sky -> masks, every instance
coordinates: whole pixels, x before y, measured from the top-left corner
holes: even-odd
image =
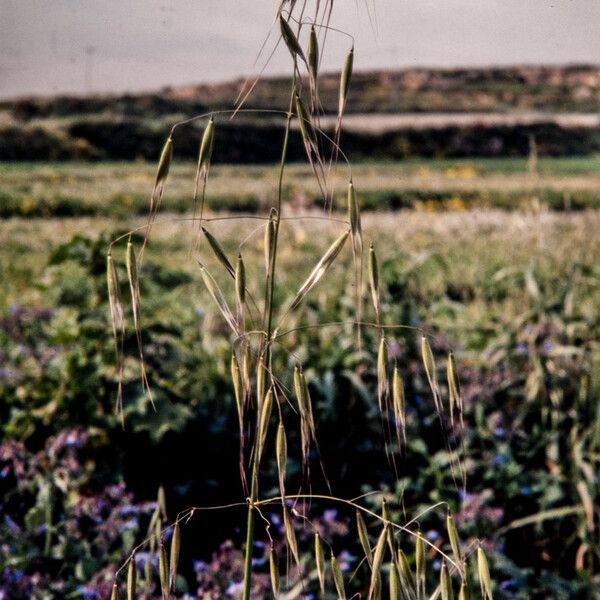
[[[0,0],[0,98],[69,93],[78,94],[154,90],[167,86],[222,81],[255,73],[263,66],[265,57],[254,62],[269,31],[276,32],[273,22],[277,0]],[[331,24],[355,36],[355,69],[437,66],[443,67],[488,65],[590,63],[600,64],[600,0],[335,0]],[[333,34],[328,37],[327,56],[321,69],[338,71],[350,43],[344,35]],[[266,68],[266,74],[290,73],[290,55],[280,46]]]

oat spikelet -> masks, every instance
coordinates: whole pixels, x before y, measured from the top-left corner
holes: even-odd
[[[273,255],[275,231],[276,224],[277,212],[275,208],[271,208],[269,218],[265,229],[264,242],[265,268],[267,273],[269,273]]]
[[[307,466],[311,439],[315,439],[315,431],[312,410],[312,404],[305,376],[301,370],[295,367],[294,372],[294,389],[300,417],[301,443],[303,464]]]
[[[124,420],[122,390],[123,370],[124,365],[123,346],[125,331],[124,311],[121,299],[120,286],[116,268],[110,250],[107,256],[107,284],[111,324],[113,333],[118,373],[118,381],[116,411],[120,415],[122,424]]]
[[[297,93],[295,97],[296,112],[301,133],[305,147],[309,156],[311,152],[318,154],[318,147],[317,136],[309,114],[300,96]]]
[[[297,56],[302,60],[304,64],[308,66],[308,64],[302,49],[295,34],[288,23],[280,13],[279,17],[281,34],[284,41],[295,62]]]
[[[332,264],[342,249],[350,232],[347,229],[337,240],[336,239],[316,265],[311,273],[302,285],[291,303],[288,310],[293,311],[297,309],[305,297],[309,292],[321,279],[327,270]]]
[[[351,236],[355,274],[355,284],[356,288],[355,297],[355,310],[357,323],[360,323],[362,315],[361,306],[362,308],[363,265],[363,239],[359,205],[352,180],[350,180],[348,188],[348,207],[349,219],[351,227]],[[358,331],[360,346],[360,325]]]
[[[377,360],[377,389],[379,409],[382,414],[387,414],[387,400],[389,393],[388,364],[388,356],[385,336],[382,335],[379,344]]]
[[[462,564],[462,556],[457,528],[452,516],[449,512],[447,515],[446,524],[450,543],[455,560],[458,565]]]
[[[345,586],[342,572],[338,562],[333,552],[330,559],[332,575],[339,600],[346,600]]]
[[[263,403],[264,395],[265,391],[266,371],[263,358],[261,356],[257,362],[256,369],[256,391],[257,405],[260,411]]]
[[[169,136],[162,150],[157,170],[151,201],[150,212],[154,213],[158,210],[164,187],[171,165],[173,154],[173,139]]]
[[[315,99],[318,99],[317,88],[317,82],[319,59],[319,52],[317,35],[314,26],[311,26],[309,38],[308,55],[308,63],[312,86],[314,91]]]
[[[168,600],[169,594],[168,566],[166,552],[164,545],[161,542],[159,552],[159,574],[161,590],[163,600]]]
[[[325,587],[325,562],[324,553],[319,533],[315,532],[314,544],[315,556],[315,560],[321,593],[324,593]]]
[[[237,412],[240,429],[240,435],[243,431],[244,409],[244,393],[243,382],[237,359],[235,353],[232,353],[231,362],[231,376],[233,384]]]
[[[437,380],[437,375],[434,357],[429,343],[426,337],[422,335],[421,346],[421,352],[427,378],[433,395],[435,407],[439,415],[443,414],[441,405],[439,388]]]
[[[454,424],[454,413],[455,407],[459,412],[462,420],[462,402],[460,390],[460,385],[454,355],[451,351],[448,356],[447,367],[447,379],[449,395],[449,403],[450,407],[451,423]]]
[[[221,313],[223,317],[235,334],[239,336],[240,334],[239,328],[235,318],[229,307],[221,290],[213,278],[201,262],[199,264],[202,278],[207,289]]]
[[[369,250],[368,265],[369,288],[370,288],[371,297],[375,312],[377,324],[380,325],[380,317],[381,309],[380,302],[379,279],[379,271],[377,258],[373,243],[371,242]]]
[[[280,580],[278,559],[277,554],[273,545],[271,543],[269,556],[270,574],[271,586],[274,598],[276,600],[279,598],[280,590]]]
[[[458,600],[469,600],[469,593],[467,585],[463,582],[461,586],[459,591]]]
[[[285,495],[285,483],[287,459],[287,443],[285,429],[283,423],[280,423],[278,427],[276,442],[276,454],[278,470],[279,484],[282,501],[284,501]]]
[[[194,196],[194,207],[196,206],[198,194],[199,184],[201,178],[203,182],[200,215],[200,223],[202,222],[204,206],[206,184],[211,162],[214,143],[214,132],[215,128],[214,119],[211,115],[203,134],[200,145],[195,179]]]
[[[129,560],[127,575],[127,600],[135,600],[137,585],[137,571],[135,561],[135,557],[133,554]]]
[[[339,120],[343,116],[351,80],[353,68],[354,54],[354,46],[352,46],[347,56],[341,73],[339,94],[338,109],[338,116]]]
[[[477,550],[477,561],[478,575],[480,583],[482,596],[483,600],[493,600],[492,586],[491,581],[488,562],[483,548],[480,545]]]
[[[117,583],[114,583],[112,589],[111,596],[111,600],[118,600],[119,596],[118,591],[118,587]]]
[[[180,535],[181,537],[180,527],[179,522],[176,522],[173,529],[170,552],[169,573],[169,590],[173,590],[175,580],[177,573],[181,542]]]
[[[252,359],[249,344],[245,344],[244,347],[242,361],[242,379],[244,390],[244,397],[246,401],[249,398],[250,394],[250,383],[251,363]]]
[[[233,278],[235,278],[235,270],[225,253],[218,241],[216,239],[206,228],[203,227],[201,228],[215,255],[219,261]]]
[[[149,238],[152,226],[154,222],[161,203],[165,185],[172,161],[173,151],[173,142],[170,135],[164,146],[160,157],[155,180],[150,200],[150,211],[144,241],[140,253],[140,261]]]
[[[325,176],[323,161],[319,149],[319,143],[316,131],[312,124],[312,120],[300,96],[296,94],[295,99],[296,113],[306,154],[308,160],[323,197],[327,199]]]
[[[419,531],[416,538],[415,557],[415,563],[416,585],[417,593],[424,597],[425,594],[425,583],[426,559],[424,541],[421,532]]]
[[[380,577],[380,571],[385,554],[385,550],[388,534],[388,526],[385,524],[380,534],[374,550],[373,555],[371,578],[368,596],[367,597],[369,600],[373,600]]]
[[[390,600],[400,600],[400,587],[397,569],[393,561],[389,565],[389,592]]]
[[[284,522],[284,526],[288,547],[294,559],[299,570],[301,565],[296,536],[292,521],[291,520],[288,509],[284,506],[283,510]]]
[[[235,275],[235,286],[237,310],[238,313],[237,318],[242,329],[244,329],[246,293],[246,286],[245,265],[241,253],[239,253],[236,264]]]
[[[401,376],[397,367],[394,367],[392,381],[392,400],[396,429],[396,434],[399,446],[402,440],[406,446],[406,416],[404,384]]]
[[[415,581],[407,558],[404,552],[400,549],[397,554],[400,575],[402,584],[404,588],[410,591],[412,597],[416,596],[416,592]]]
[[[356,512],[357,529],[360,542],[367,561],[370,567],[372,566],[372,551],[370,545],[369,539],[365,522],[360,511],[358,509]]]
[[[269,389],[259,410],[259,426],[257,438],[257,445],[256,449],[257,455],[257,464],[260,464],[261,459],[268,430],[268,426],[272,410],[273,397],[273,393],[271,389]]]
[[[131,239],[129,239],[127,244],[126,263],[127,272],[131,295],[133,317],[139,355],[142,381],[142,383],[154,408],[154,405],[147,376],[143,348],[141,332],[141,320],[140,297],[138,270],[135,252]]]
[[[440,574],[440,584],[441,596],[442,600],[454,600],[454,596],[451,579],[449,574],[447,565],[445,559],[442,563]]]

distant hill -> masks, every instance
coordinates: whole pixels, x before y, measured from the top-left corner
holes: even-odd
[[[528,136],[533,135],[539,140],[541,154],[579,154],[599,151],[595,113],[600,112],[600,67],[589,65],[566,66],[525,66],[508,68],[416,69],[354,73],[347,108],[349,129],[344,143],[358,158],[375,154],[393,158],[412,155],[450,156],[519,154],[527,151]],[[156,158],[170,125],[185,118],[212,110],[231,109],[244,83],[243,79],[224,83],[195,85],[167,88],[155,93],[115,96],[23,98],[0,103],[0,160],[43,159],[113,159]],[[258,162],[275,159],[271,146],[278,146],[281,126],[279,118],[253,113],[231,123],[221,123],[220,134],[230,151],[221,151],[221,160]],[[286,109],[288,100],[289,78],[265,78],[259,82],[244,106],[253,109]],[[339,74],[326,73],[319,78],[319,90],[324,113],[331,114],[336,110]],[[198,125],[191,125],[179,131],[178,150],[185,156],[193,157],[197,151]],[[416,113],[436,116],[417,118]],[[291,154],[301,156],[301,150]]]

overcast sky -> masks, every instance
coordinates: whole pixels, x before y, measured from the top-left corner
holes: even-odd
[[[37,94],[139,91],[157,89],[163,86],[224,80],[255,72],[254,59],[272,24],[277,0],[0,0],[0,97]],[[583,62],[600,63],[600,0],[335,0],[332,23],[356,36],[356,69],[416,66],[454,66]],[[328,56],[324,69],[339,69],[349,42],[342,36],[329,36]],[[266,73],[289,72],[289,54],[280,47]],[[364,3],[376,8],[372,26]]]

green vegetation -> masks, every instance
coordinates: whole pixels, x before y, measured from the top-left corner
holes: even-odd
[[[539,159],[537,175],[528,174],[526,159],[409,160],[401,162],[358,163],[352,168],[361,184],[360,204],[364,210],[411,208],[424,210],[476,208],[529,208],[532,203],[555,210],[575,210],[600,206],[600,157],[592,156],[584,158]],[[155,167],[146,163],[0,163],[0,217],[22,216],[27,217],[126,216],[147,214]],[[215,165],[212,170],[205,203],[211,210],[255,213],[270,205],[276,195],[275,166],[223,166]],[[164,203],[165,210],[183,214],[192,210],[194,164],[185,163],[174,165]],[[311,170],[303,165],[289,165],[284,189],[293,208],[306,209],[320,206],[318,187],[309,176]],[[336,208],[345,211],[345,183],[339,175],[334,180],[337,187]]]
[[[596,495],[599,371],[597,306],[600,299],[598,212],[567,213],[490,211],[432,213],[408,211],[363,215],[364,240],[376,239],[381,268],[382,313],[387,321],[423,327],[432,334],[434,354],[439,361],[450,348],[456,352],[465,404],[465,445],[460,454],[467,471],[467,495],[458,492],[446,466],[447,456],[432,409],[419,355],[419,336],[409,330],[391,331],[388,340],[399,364],[412,374],[407,395],[407,458],[398,457],[399,484],[386,462],[378,418],[369,399],[374,397],[376,340],[365,331],[365,353],[357,353],[353,328],[339,325],[299,332],[282,342],[312,368],[309,372],[322,455],[333,490],[348,498],[373,489],[382,491],[372,499],[376,511],[382,495],[389,500],[393,518],[403,520],[396,503],[400,491],[411,515],[441,499],[450,502],[467,549],[473,537],[492,539],[489,551],[498,597],[593,597],[588,571],[597,560],[588,510]],[[12,219],[2,222],[2,347],[5,369],[2,384],[4,434],[38,448],[45,437],[82,424],[91,429],[95,451],[87,457],[101,468],[69,492],[71,500],[98,493],[100,482],[124,480],[137,501],[150,500],[161,482],[174,512],[195,503],[219,505],[239,496],[239,482],[223,479],[223,471],[236,472],[236,458],[230,433],[237,419],[229,377],[228,335],[189,255],[195,235],[189,221],[157,223],[145,261],[142,292],[146,354],[158,412],[152,413],[140,386],[134,339],[128,338],[124,399],[127,433],[123,435],[113,409],[116,372],[104,288],[104,248],[116,233],[111,218],[77,219]],[[282,235],[288,249],[280,253],[282,279],[276,291],[280,302],[288,299],[335,234],[329,224],[311,219],[283,222]],[[354,293],[347,274],[352,259],[342,255],[306,306],[309,323],[316,314],[331,323],[351,318]],[[207,224],[233,258],[240,240],[257,228],[255,219],[211,221]],[[196,515],[207,549],[184,547],[181,561],[208,556],[225,535],[242,540]],[[181,448],[197,456],[221,447],[222,457],[206,468],[206,482],[195,481]],[[249,278],[263,263],[262,235],[256,235],[243,246]],[[445,533],[440,515],[432,513],[420,523],[428,535]],[[263,472],[266,488],[278,486],[275,459],[268,459]],[[218,272],[219,266],[204,241],[200,248],[208,267]],[[323,523],[332,532],[354,517],[343,509],[335,513],[340,525]],[[293,482],[302,472],[291,458],[288,467]],[[235,558],[225,549],[211,568]],[[120,232],[144,223],[142,219],[120,223]],[[140,476],[149,460],[155,464],[150,478]],[[61,556],[64,539],[57,528],[56,551]],[[360,553],[340,538],[338,548]],[[315,499],[311,515],[327,507]],[[114,253],[122,275],[125,256]]]

